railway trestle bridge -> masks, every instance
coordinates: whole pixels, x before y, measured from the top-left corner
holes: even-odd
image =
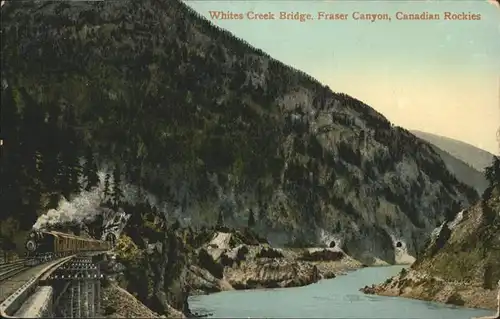
[[[26,266],[26,262],[22,260],[6,264],[0,264],[0,318],[91,318],[102,317],[101,310],[101,285],[103,277],[100,267],[107,257],[106,252],[100,253],[80,254],[62,258],[34,266]]]

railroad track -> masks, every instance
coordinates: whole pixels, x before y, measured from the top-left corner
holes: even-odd
[[[26,266],[25,263],[26,259],[21,259],[23,260],[16,260],[18,261],[2,264],[0,264],[0,282],[10,278],[31,267],[32,266]]]
[[[27,259],[25,258],[21,259],[19,259],[12,262],[0,263],[0,271],[12,265],[19,264],[25,261]]]
[[[50,275],[50,273],[66,262],[72,259],[75,255],[59,258],[29,266],[25,266],[21,264],[24,267],[21,271],[19,268],[17,273],[8,275],[8,278],[2,281],[0,279],[0,318],[14,318],[13,316],[20,306],[35,290],[40,280]]]
[[[0,262],[0,269],[1,269],[6,266],[18,263],[23,262],[27,260],[27,258],[19,258],[21,259],[17,259],[13,261],[7,262]]]

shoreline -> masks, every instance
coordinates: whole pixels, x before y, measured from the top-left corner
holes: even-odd
[[[339,276],[344,276],[364,268],[371,267],[361,264],[357,266],[349,266],[345,264],[340,261],[324,261],[322,262],[305,262],[317,267],[319,263],[323,266],[327,265],[331,267],[328,271],[322,271],[318,269],[320,276],[317,280],[302,285],[298,285],[279,287],[258,287],[242,289],[228,289],[217,291],[203,293],[189,294],[188,298],[192,297],[203,296],[211,295],[228,291],[252,291],[259,290],[266,291],[264,290],[282,289],[295,288],[307,286],[314,284],[323,280],[332,280]],[[213,313],[199,313],[193,312],[190,308],[191,314],[185,318],[204,318],[213,316]],[[389,267],[395,265],[381,265],[379,266],[372,266],[375,267]],[[310,249],[319,249],[314,247]],[[349,258],[351,257],[345,255]]]
[[[397,275],[388,279],[383,283],[366,286],[360,289],[361,293],[391,297],[398,297],[426,301],[435,302],[443,304],[469,308],[474,309],[497,311],[498,299],[498,293],[496,289],[491,290],[482,288],[482,287],[463,282],[451,282],[411,269],[401,272]]]
[[[376,294],[380,296],[391,297],[397,297],[402,299],[413,300],[417,300],[431,302],[444,306],[453,304],[426,298],[417,298],[406,295],[393,294],[381,292]],[[192,318],[199,318],[210,317],[215,314],[211,312],[206,312],[202,308],[198,308],[192,309],[193,313]],[[364,268],[382,268],[400,266],[408,266],[406,265],[390,265],[388,266],[371,266],[360,268],[355,269],[351,269],[339,275],[347,275],[355,272]],[[469,305],[455,305],[459,308],[481,310],[486,311],[490,311],[493,309],[481,307],[473,307]],[[476,317],[471,318],[473,319],[500,319],[500,318],[494,316],[492,311],[492,316]],[[250,290],[268,290],[272,288],[265,288],[263,289],[247,289]],[[366,295],[370,293],[366,293],[362,288],[358,290]],[[319,281],[329,279],[335,279],[333,278],[324,278]],[[210,295],[214,293],[210,293],[205,295]],[[195,295],[190,297],[196,297]],[[496,296],[496,289],[495,294]],[[500,289],[499,292],[500,295]]]
[[[188,302],[189,297],[211,294],[224,291],[265,289],[299,287],[310,285],[324,279],[332,279],[368,267],[388,267],[396,265],[409,266],[401,260],[391,265],[377,258],[367,265],[353,258],[337,247],[281,248],[272,247],[266,240],[257,237],[247,231],[220,229],[213,232],[208,230],[195,236],[183,229],[177,229],[161,242],[149,242],[142,248],[134,243],[131,238],[122,235],[117,246],[117,258],[107,266],[119,286],[127,290],[145,306],[157,314],[164,313],[169,317],[172,309],[182,313],[186,317],[193,317]],[[175,274],[167,271],[168,277],[156,278],[157,266],[173,269]],[[138,276],[148,283],[149,291],[133,286],[143,281],[137,281]],[[117,308],[113,316],[126,315],[126,309]],[[167,257],[172,254],[181,260]],[[158,279],[162,284],[155,283]]]
[[[346,255],[342,252],[326,248],[314,248],[295,251],[288,249],[274,248],[268,245],[241,245],[237,247],[220,250],[203,250],[198,253],[210,258],[205,258],[205,264],[191,265],[190,268],[192,276],[189,284],[193,289],[188,296],[204,295],[222,291],[235,290],[247,290],[273,288],[284,288],[305,286],[323,279],[331,279],[366,266]]]

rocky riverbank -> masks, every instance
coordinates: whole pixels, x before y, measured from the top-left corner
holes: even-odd
[[[189,295],[205,294],[229,290],[289,287],[303,286],[314,283],[323,278],[333,278],[346,272],[363,266],[360,262],[353,259],[340,250],[333,248],[273,248],[265,239],[259,238],[249,230],[240,231],[225,229],[207,229],[196,231],[176,225],[167,225],[159,219],[150,223],[146,223],[141,226],[129,227],[118,241],[115,254],[104,266],[104,271],[111,282],[108,291],[106,317],[127,317],[140,314],[144,317],[179,316],[177,315],[191,316],[187,302]],[[126,306],[120,307],[123,302]]]
[[[102,302],[101,306],[103,314],[106,318],[185,318],[185,315],[181,312],[169,306],[165,315],[159,315],[151,310],[142,303],[133,295],[126,290],[122,288],[115,283],[111,283],[102,288]]]
[[[273,248],[268,243],[250,244],[246,243],[231,247],[231,240],[234,234],[230,233],[219,232],[213,235],[213,239],[197,251],[198,264],[190,266],[190,284],[193,289],[194,293],[208,293],[226,290],[239,289],[280,288],[302,286],[314,283],[323,278],[332,278],[349,270],[362,267],[361,263],[349,257],[341,251],[330,248],[288,249]]]
[[[454,219],[447,221],[436,230],[431,238],[427,247],[410,269],[402,271],[399,275],[389,279],[384,283],[363,288],[363,292],[371,294],[406,297],[470,307],[497,310],[498,304],[497,298],[498,294],[497,283],[500,279],[500,189],[489,189],[489,195],[486,199],[471,207],[458,213]]]
[[[403,270],[399,275],[389,279],[384,283],[377,285],[367,286],[360,290],[368,294],[375,294],[383,296],[396,296],[438,302],[473,308],[480,308],[497,310],[497,290],[486,289],[480,285],[464,282],[450,282],[438,277],[429,275],[425,273],[410,269],[411,270]]]

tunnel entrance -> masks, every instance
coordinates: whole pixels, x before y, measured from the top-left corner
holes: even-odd
[[[331,241],[329,245],[330,248],[334,248],[336,245],[335,241]]]
[[[399,248],[401,248],[403,246],[401,242],[399,241],[396,242],[396,247]]]
[[[110,233],[106,235],[106,241],[110,242],[113,248],[116,244],[116,238],[114,234],[112,233]]]

